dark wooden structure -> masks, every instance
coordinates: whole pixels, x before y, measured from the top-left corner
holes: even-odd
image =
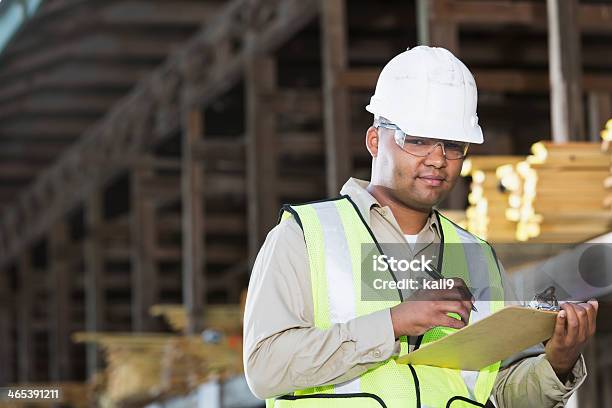
[[[1,382],[83,379],[99,366],[99,354],[93,345],[84,350],[69,342],[70,333],[77,330],[162,330],[161,323],[148,315],[149,306],[161,302],[184,302],[191,317],[190,332],[197,332],[201,312],[209,302],[236,302],[248,279],[248,270],[268,230],[275,224],[279,204],[333,196],[350,175],[369,177],[369,159],[362,140],[372,118],[364,110],[382,65],[395,54],[420,42],[452,49],[473,71],[480,91],[479,113],[488,143],[474,148],[475,153],[523,154],[534,141],[551,136],[551,104],[568,108],[552,119],[570,140],[595,135],[612,112],[612,4],[572,0],[572,7],[559,0],[424,0],[375,2],[364,0],[184,0],[169,2],[161,0],[46,0],[0,55],[0,129],[0,358],[3,366]],[[459,192],[447,204],[460,208],[466,199]]]

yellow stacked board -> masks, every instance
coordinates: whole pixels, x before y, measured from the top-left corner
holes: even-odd
[[[506,218],[506,212],[508,208],[508,199],[509,193],[501,186],[497,169],[503,166],[514,165],[525,158],[518,156],[472,156],[465,160],[462,170],[462,176],[471,176],[472,180],[468,197],[469,206],[466,211],[466,228],[478,236],[491,242],[514,242],[516,233],[516,222],[511,221]]]
[[[522,180],[520,205],[517,212],[511,213],[509,218],[518,221],[517,230],[517,238],[521,241],[532,241],[552,243],[572,243],[581,242],[610,231],[612,213],[604,208],[603,204],[606,194],[604,182],[610,171],[610,155],[602,151],[599,144],[587,142],[572,142],[557,144],[550,142],[538,142],[532,146],[532,153],[526,161],[518,164],[516,170]]]

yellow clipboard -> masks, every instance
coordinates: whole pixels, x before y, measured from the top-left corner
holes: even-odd
[[[508,306],[489,316],[465,327],[452,334],[425,345],[415,351],[399,357],[396,362],[406,364],[423,365],[477,371],[497,361],[503,360],[519,352],[537,344],[551,337],[554,330],[557,312],[539,310],[518,306]]]

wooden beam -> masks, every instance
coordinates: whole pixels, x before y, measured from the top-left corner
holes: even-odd
[[[93,232],[101,227],[103,220],[103,194],[98,190],[88,197],[85,207],[85,223],[87,234],[84,243],[84,259],[85,315],[85,327],[88,332],[106,331],[105,320],[106,305],[104,293],[105,288],[104,281],[104,267],[102,255],[100,237]],[[87,378],[91,378],[98,371],[102,364],[100,352],[96,344],[86,344],[86,366]]]
[[[607,121],[612,118],[612,92],[601,92],[593,91],[588,93],[588,135],[587,140],[595,142],[601,141],[600,133],[604,128]]]
[[[550,84],[547,72],[533,72],[515,69],[474,69],[473,72],[479,92],[505,92],[518,93],[533,92],[544,93],[550,90]],[[352,89],[358,90],[373,91],[375,87],[377,78],[380,72],[379,69],[362,68],[356,69],[354,68],[341,75],[340,81],[344,84]],[[612,75],[606,74],[601,74],[589,73],[584,75],[584,89],[588,90],[612,92]]]
[[[0,163],[0,180],[4,181],[13,179],[22,180],[29,180],[47,168],[44,164],[38,163],[27,163],[17,160],[6,160]]]
[[[342,186],[350,176],[353,166],[352,150],[347,147],[351,145],[350,122],[350,114],[348,102],[348,89],[337,79],[348,69],[346,11],[346,0],[321,0],[321,36],[323,83],[324,118],[327,183],[327,195],[336,196]]]
[[[186,25],[190,26],[202,24],[208,20],[217,13],[222,3],[219,1],[196,2],[180,0],[169,3],[165,1],[137,0],[129,0],[112,4],[101,12],[100,18],[104,23],[133,25],[137,24],[154,25],[168,25],[177,26]]]
[[[49,93],[41,93],[27,96],[14,101],[13,100],[0,105],[0,119],[4,120],[8,118],[17,117],[23,117],[59,115],[64,115],[69,114],[77,116],[85,115],[90,117],[94,115],[100,115],[106,112],[118,99],[120,94],[88,94],[69,92],[53,92]]]
[[[142,194],[142,185],[144,180],[153,177],[152,169],[137,165],[132,171],[130,179],[130,196],[131,216],[130,222],[131,236],[131,247],[130,252],[132,275],[132,331],[139,331],[151,330],[155,323],[148,312],[150,307],[155,304],[158,291],[158,279],[157,266],[154,256],[156,248],[155,208],[151,199]]]
[[[269,111],[262,101],[262,95],[275,93],[277,84],[276,62],[271,56],[252,51],[249,55],[246,64],[245,80],[246,88],[246,125],[247,187],[249,246],[249,259],[254,262],[255,257],[269,230],[276,224],[276,212],[279,206],[278,179],[278,141],[276,115]],[[249,40],[254,50],[258,38],[251,32]]]
[[[486,25],[491,26],[503,24],[516,24],[545,29],[548,23],[546,5],[530,1],[468,0],[431,0],[432,17],[438,21],[447,21],[456,23],[460,25]],[[612,28],[612,6],[604,4],[581,4],[576,11],[578,25],[583,32],[610,32]]]
[[[34,286],[34,279],[32,275],[32,266],[31,251],[26,251],[19,257],[18,276],[18,301],[17,322],[17,329],[18,347],[17,351],[18,357],[18,381],[21,383],[26,383],[34,379],[34,354],[32,324]]]
[[[136,68],[118,64],[82,63],[69,63],[45,72],[34,74],[28,77],[13,81],[0,89],[0,101],[4,102],[42,91],[64,90],[69,89],[73,90],[94,89],[122,89],[126,90],[133,86],[138,80],[143,78],[149,72],[149,68],[137,67]]]
[[[69,118],[65,119],[59,118],[38,118],[35,122],[30,119],[12,120],[4,121],[0,127],[0,136],[5,137],[24,139],[30,138],[40,140],[56,138],[62,140],[73,140],[82,134],[83,131],[93,124],[94,120],[90,118]]]
[[[203,138],[204,127],[202,121],[202,112],[197,109],[191,109],[186,112],[183,120],[182,145],[181,201],[182,205],[182,252],[183,258],[182,285],[183,300],[187,313],[187,334],[199,334],[203,328],[201,317],[206,303],[205,251],[204,232],[204,212],[205,208],[203,195],[204,181],[204,167],[202,162],[195,157],[193,146]]]
[[[71,343],[70,339],[71,321],[71,283],[70,274],[66,264],[68,254],[64,252],[64,247],[68,242],[68,225],[64,222],[57,222],[49,232],[48,241],[48,263],[49,283],[48,290],[50,303],[49,308],[50,321],[49,344],[49,379],[54,382],[71,379],[71,364],[70,353]]]
[[[456,4],[451,0],[438,0],[433,2],[428,1],[426,2],[421,1],[419,8],[420,18],[418,24],[423,25],[418,28],[420,35],[425,35],[428,41],[428,45],[433,46],[446,48],[454,54],[459,55],[459,22],[454,18],[447,18],[444,12],[451,8]],[[421,21],[421,19],[428,19],[428,21]],[[423,33],[427,29],[427,34]]]
[[[573,140],[584,140],[584,124],[582,100],[582,73],[580,43],[580,34],[578,26],[578,0],[547,0],[549,48],[549,64],[551,91],[551,104],[552,140],[561,143]]]

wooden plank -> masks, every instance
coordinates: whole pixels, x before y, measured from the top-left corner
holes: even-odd
[[[131,186],[130,190],[131,194],[130,202],[131,208],[130,228],[131,234],[131,243],[130,254],[132,274],[132,331],[139,331],[151,330],[155,323],[147,312],[154,303],[158,292],[157,273],[157,265],[154,258],[154,254],[156,246],[155,208],[150,198],[143,196],[141,189],[144,180],[153,176],[151,169],[137,166],[132,171],[130,179]]]
[[[549,63],[551,95],[551,117],[552,139],[557,142],[565,142],[571,140],[584,140],[584,125],[582,99],[582,74],[580,44],[580,34],[578,26],[578,0],[547,0],[549,51]]]
[[[48,241],[48,272],[50,276],[48,290],[50,303],[49,312],[51,322],[49,336],[49,380],[54,381],[61,381],[71,378],[71,371],[70,350],[71,346],[70,337],[71,324],[70,320],[71,312],[71,283],[69,271],[66,265],[66,259],[67,255],[64,251],[64,247],[68,242],[68,225],[64,222],[57,222],[49,232]]]
[[[275,61],[271,56],[258,53],[252,50],[248,57],[245,74],[246,84],[247,133],[246,146],[247,166],[246,187],[248,202],[249,259],[253,261],[267,233],[274,225],[276,221],[276,212],[279,206],[278,179],[278,141],[276,116],[268,110],[266,105],[262,101],[262,95],[274,93],[276,89],[277,74]],[[254,33],[250,33],[251,48],[255,49],[258,40]]]
[[[103,221],[103,196],[100,191],[96,191],[88,197],[85,209],[85,222],[87,233],[84,244],[84,264],[85,270],[84,274],[85,298],[85,327],[88,332],[96,332],[105,330],[104,318],[106,310],[104,291],[103,260],[99,235],[94,233],[101,225]],[[99,369],[102,365],[102,360],[98,347],[94,344],[86,344],[86,363],[87,377],[91,378]]]
[[[34,380],[34,357],[32,329],[33,295],[33,290],[32,261],[30,251],[26,251],[19,257],[18,280],[18,296],[17,329],[18,347],[17,351],[18,357],[18,380],[21,384]]]
[[[193,156],[193,145],[202,140],[204,131],[202,113],[197,109],[191,109],[185,113],[182,135],[182,163],[181,186],[182,218],[182,228],[183,234],[182,249],[183,259],[182,284],[183,302],[187,312],[187,334],[198,334],[203,328],[201,317],[206,301],[205,255],[204,228],[204,215],[205,207],[202,189],[204,188],[204,170],[203,163]]]
[[[341,187],[350,176],[353,166],[352,150],[346,147],[351,145],[350,136],[350,115],[348,101],[348,89],[337,79],[348,69],[346,12],[346,0],[321,0],[321,36],[323,83],[324,121],[327,183],[327,195],[332,196],[337,195]]]

